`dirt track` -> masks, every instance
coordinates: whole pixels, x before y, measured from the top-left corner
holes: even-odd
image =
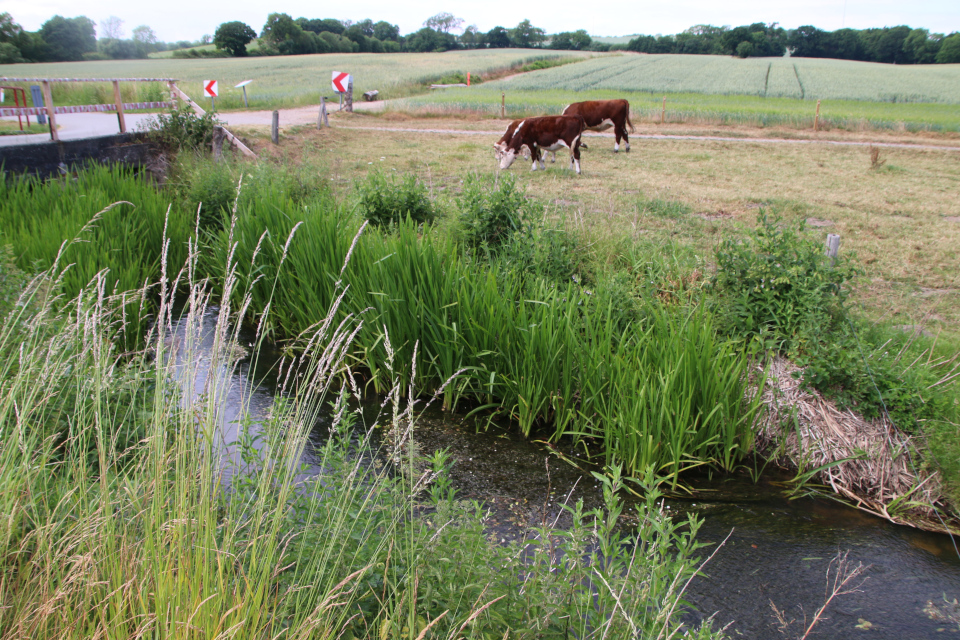
[[[712,135],[718,127],[695,127],[679,125],[683,130],[700,129],[705,133],[631,133],[631,139],[709,141],[795,145],[826,145],[854,147],[874,147],[960,152],[960,145],[915,143],[898,140],[874,139],[881,136],[850,134],[844,131],[843,135],[823,132],[816,134],[809,132],[789,131],[789,137],[758,137],[756,133],[763,130],[751,128],[751,134],[734,136]],[[337,113],[337,105],[333,103],[330,112],[333,127],[344,129],[407,133],[427,133],[440,135],[489,136],[500,136],[504,128],[487,128],[495,121],[483,121],[484,129],[438,128],[411,126],[382,126],[372,123],[368,126],[355,123],[348,124],[336,121],[342,118],[352,118],[351,114]],[[272,111],[253,111],[224,113],[218,115],[228,126],[270,126],[272,119]],[[311,106],[280,110],[280,128],[316,124],[320,105]],[[383,110],[387,103],[383,101],[373,102],[360,102],[353,104],[357,111],[370,112]],[[613,133],[587,133],[585,137],[612,137]],[[444,122],[459,123],[456,119],[445,119]],[[638,125],[640,131],[649,127]]]

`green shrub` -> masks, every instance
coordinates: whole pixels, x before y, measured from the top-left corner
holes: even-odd
[[[188,106],[183,109],[175,109],[165,114],[156,114],[156,126],[151,131],[151,135],[159,144],[173,151],[181,151],[186,150],[197,151],[210,147],[212,140],[214,126],[221,124],[213,112],[208,112],[201,116],[195,114],[192,108]]]
[[[408,218],[419,224],[432,222],[436,214],[426,188],[413,174],[403,177],[389,178],[378,172],[371,172],[365,181],[357,184],[356,188],[360,209],[365,218],[378,227],[394,225]]]
[[[860,321],[850,321],[838,327],[828,340],[808,344],[808,352],[797,360],[804,368],[802,382],[838,400],[841,406],[852,408],[868,419],[880,417],[886,409],[894,423],[901,429],[909,433],[921,432],[924,422],[939,420],[957,421],[956,384],[936,384],[950,372],[942,367],[930,365],[938,359],[931,356],[913,340],[913,336],[902,331],[885,329]]]
[[[494,254],[514,237],[527,232],[530,219],[536,220],[543,211],[542,205],[528,198],[512,174],[503,174],[498,177],[473,175],[465,178],[463,189],[457,201],[463,244],[472,249],[480,249]]]
[[[834,330],[847,315],[845,304],[849,291],[843,286],[860,271],[841,256],[833,266],[819,242],[803,235],[804,223],[796,230],[781,224],[780,218],[770,219],[761,209],[757,226],[745,241],[724,239],[716,251],[717,273],[712,280],[713,304],[720,318],[721,329],[729,335],[747,343],[751,352],[772,349],[786,353],[797,353],[807,341],[819,339]]]

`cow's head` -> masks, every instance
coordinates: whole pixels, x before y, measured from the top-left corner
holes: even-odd
[[[512,148],[508,148],[501,151],[499,159],[500,165],[500,169],[508,169],[516,159],[518,155],[517,151]]]
[[[493,143],[494,152],[494,156],[497,161],[500,161],[507,144],[504,142]]]

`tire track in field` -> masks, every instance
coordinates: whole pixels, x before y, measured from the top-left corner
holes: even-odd
[[[960,152],[960,146],[948,146],[905,143],[796,139],[768,138],[750,138],[695,135],[647,134],[635,134],[630,134],[630,140],[644,139],[649,140],[683,140],[773,144],[824,145],[855,147],[874,147],[913,150],[927,150]],[[394,127],[345,126],[339,125],[335,128],[362,131],[372,131],[414,133],[424,133],[442,135],[468,135],[501,136],[504,130],[488,131],[448,129],[426,129]],[[613,134],[601,133],[585,133],[583,137],[614,138]]]

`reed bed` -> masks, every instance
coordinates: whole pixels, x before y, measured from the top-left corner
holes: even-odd
[[[697,519],[675,524],[656,506],[659,496],[647,471],[648,499],[639,507],[637,532],[618,533],[620,473],[614,467],[603,484],[608,508],[589,513],[574,505],[574,528],[564,533],[542,527],[518,544],[497,547],[485,539],[481,509],[458,501],[443,480],[443,457],[421,458],[414,453],[415,407],[402,401],[395,383],[382,422],[361,426],[346,402],[352,386],[339,384],[364,320],[341,317],[336,303],[318,317],[299,357],[284,361],[284,392],[266,416],[256,418],[242,405],[239,421],[246,426],[239,443],[223,443],[226,398],[237,383],[236,328],[250,300],[240,292],[240,307],[231,307],[242,281],[235,261],[224,262],[222,290],[195,279],[199,249],[193,238],[186,266],[177,272],[162,263],[159,310],[142,353],[121,353],[112,338],[124,322],[124,296],[107,295],[103,272],[73,298],[55,296],[62,272],[54,267],[12,291],[9,278],[2,285],[18,298],[0,325],[0,572],[0,639],[171,637],[175,638],[414,638],[483,640],[505,637],[721,637],[707,625],[691,630],[680,622],[683,588],[695,574]],[[316,466],[304,469],[301,456],[321,412],[329,416],[331,436],[315,452]],[[369,433],[380,425],[390,433],[399,457],[390,462],[368,451]],[[201,352],[203,321],[215,296],[220,299],[211,351]],[[255,359],[264,338],[261,333],[250,356]],[[236,465],[229,450],[241,452]]]
[[[278,198],[242,203],[232,223],[212,243],[211,261],[222,264],[232,254],[241,266],[238,278],[250,288],[253,320],[268,310],[267,329],[276,337],[299,337],[322,319],[317,312],[340,298],[340,315],[364,318],[350,360],[369,390],[384,393],[395,384],[411,385],[428,394],[441,393],[444,408],[499,411],[517,422],[523,434],[545,433],[549,438],[601,439],[609,464],[621,464],[631,476],[651,465],[672,480],[689,465],[710,462],[730,470],[751,447],[751,430],[758,403],[747,395],[746,360],[715,335],[705,315],[651,303],[643,317],[625,318],[621,300],[572,282],[551,281],[466,256],[453,234],[405,222],[387,230],[363,227],[359,218],[328,195],[304,206]]]

